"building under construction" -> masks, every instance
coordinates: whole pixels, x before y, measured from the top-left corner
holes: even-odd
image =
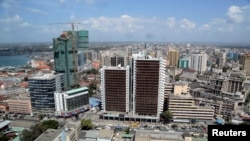
[[[56,38],[53,39],[54,62],[54,68],[57,73],[63,73],[64,75],[65,85],[65,89],[68,90],[72,88],[76,88],[78,85],[79,80],[78,71],[77,52],[81,50],[85,50],[89,48],[88,39],[88,31],[84,30],[77,31],[71,30],[73,31],[66,31],[61,34],[60,37]]]

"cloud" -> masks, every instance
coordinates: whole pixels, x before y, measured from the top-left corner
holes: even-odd
[[[71,20],[71,21],[75,19],[75,18],[74,14],[71,14],[69,19]]]
[[[27,11],[34,13],[40,14],[47,15],[47,12],[37,9],[33,8],[26,8]]]
[[[180,27],[184,29],[192,29],[196,27],[196,24],[193,22],[192,22],[189,20],[185,18],[181,20],[180,23]]]
[[[203,30],[211,30],[211,25],[209,24],[204,24],[198,29]]]
[[[90,26],[93,29],[101,31],[114,31],[122,33],[131,33],[139,30],[144,28],[141,24],[141,19],[139,19],[132,17],[128,15],[121,15],[121,16],[117,18],[105,17],[104,16],[96,18],[90,18],[86,20],[83,21],[83,24]]]
[[[0,19],[0,23],[2,23],[9,24],[10,22],[10,24],[15,23],[21,22],[22,20],[22,18],[18,15],[13,15],[15,16],[11,17]]]
[[[0,25],[4,28],[6,28],[10,26],[13,28],[16,27],[26,27],[31,26],[31,24],[27,22],[23,21],[23,20],[20,16],[16,14],[17,15],[11,16],[13,17],[4,18],[0,19]]]
[[[242,14],[241,8],[238,6],[233,6],[229,7],[227,14],[227,15],[231,21],[236,23],[240,23],[244,21],[244,18]]]
[[[11,4],[6,1],[5,1],[1,3],[0,6],[4,8],[10,8],[11,6]]]
[[[217,25],[222,24],[226,24],[226,20],[224,19],[219,18],[215,18],[213,19],[208,23],[211,25]]]
[[[60,3],[63,4],[67,1],[65,0],[59,0]]]
[[[170,17],[167,19],[167,23],[168,27],[172,28],[173,27],[175,26],[176,22],[174,17]]]
[[[95,3],[96,0],[84,0],[85,3],[91,4]]]
[[[32,25],[27,22],[22,22],[24,23],[18,24],[22,27],[27,27]]]
[[[226,26],[222,26],[218,27],[218,30],[222,32],[233,32],[234,28],[234,26],[232,25],[224,25]]]

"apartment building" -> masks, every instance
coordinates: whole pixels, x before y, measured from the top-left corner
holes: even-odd
[[[31,114],[32,112],[31,102],[31,98],[29,97],[23,97],[15,96],[17,97],[13,97],[5,101],[8,103],[9,108],[9,112],[12,113],[28,114]]]

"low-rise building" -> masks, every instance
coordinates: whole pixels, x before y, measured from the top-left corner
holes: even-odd
[[[176,95],[180,95],[184,93],[188,93],[189,91],[188,83],[183,81],[182,82],[178,82],[174,83],[174,92],[172,92]]]
[[[47,129],[46,131],[37,138],[36,137],[35,141],[62,141],[63,139],[62,131],[61,130],[51,129]]]
[[[56,113],[55,111],[56,116],[59,116],[68,117],[86,110],[89,105],[89,100],[88,89],[87,87],[84,87],[80,88],[74,89],[64,92],[56,92],[54,93],[55,105]]]
[[[150,140],[151,141],[151,140],[156,141],[185,141],[185,139],[181,132],[177,132],[161,131],[145,130],[137,130],[136,132],[135,141],[146,141]]]
[[[36,122],[31,120],[15,120],[11,122],[9,126],[9,128],[13,131],[15,131],[21,133],[24,129],[28,130],[33,126],[37,123]]]
[[[183,69],[182,71],[182,75],[181,73],[180,78],[187,80],[195,80],[197,77],[197,71],[196,70],[188,69]]]
[[[79,137],[81,130],[81,122],[79,121],[77,122],[70,122],[68,123],[64,126],[66,134],[65,133],[66,137],[66,140],[69,141],[74,141],[79,139]]]
[[[9,112],[14,113],[28,114],[32,113],[31,101],[30,97],[22,97],[16,96],[18,97],[13,97],[5,101],[8,103],[9,107]]]
[[[235,110],[235,108],[237,105],[237,101],[234,100],[229,98],[225,97],[218,96],[211,93],[202,88],[197,88],[195,89],[191,89],[190,91],[191,95],[195,98],[195,101],[200,105],[206,105],[210,106],[214,108],[214,114],[217,115],[224,115],[222,116],[230,115],[233,110]]]
[[[6,113],[10,110],[9,109],[8,103],[4,102],[0,102],[0,112],[2,113]]]
[[[114,131],[112,130],[107,130],[104,129],[100,130],[92,130],[81,132],[80,136],[79,141],[111,141],[114,134]]]
[[[195,99],[190,95],[189,94],[185,95],[176,95],[172,94],[170,95],[169,96],[169,110],[172,112],[173,116],[173,120],[177,122],[189,122],[194,119],[197,121],[209,121],[213,120],[214,116],[214,109],[211,107],[204,106],[200,106],[195,104]]]
[[[27,92],[27,90],[25,88],[21,87],[17,87],[13,86],[15,87],[9,87],[2,89],[0,87],[0,95],[7,95],[8,96],[21,94]]]

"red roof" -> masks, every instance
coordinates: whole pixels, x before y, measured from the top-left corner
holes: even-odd
[[[184,69],[183,72],[195,73],[196,71],[197,70],[189,69]]]

